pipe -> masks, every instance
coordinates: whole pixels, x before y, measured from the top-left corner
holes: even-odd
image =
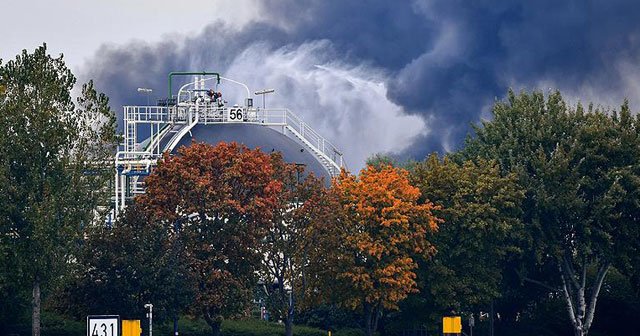
[[[218,77],[220,78],[228,81],[242,86],[246,89],[247,93],[247,98],[251,98],[250,91],[248,87],[248,86],[243,83],[227,78],[223,77]]]
[[[220,74],[215,72],[207,72],[204,71],[200,72],[170,72],[168,76],[168,99],[171,99],[172,95],[172,78],[173,76],[194,75],[215,75],[217,78],[218,85],[220,82]]]

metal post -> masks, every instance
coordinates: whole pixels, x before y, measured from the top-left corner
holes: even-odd
[[[266,109],[266,100],[265,98],[266,94],[272,93],[276,90],[272,89],[265,89],[258,91],[254,92],[255,95],[262,95],[263,101],[263,109]]]
[[[118,192],[119,192],[118,188],[119,184],[119,176],[117,168],[117,165],[116,167],[116,171],[114,179],[115,179],[115,187],[114,214],[114,220],[116,219],[118,215],[119,205]]]
[[[120,210],[124,209],[125,205],[126,189],[125,185],[126,183],[126,177],[125,175],[121,175],[120,177],[121,179],[120,183],[121,193],[121,200],[120,198],[121,205]]]
[[[148,303],[150,304],[145,304],[144,307],[145,308],[149,309],[149,311],[147,314],[147,316],[149,320],[149,336],[152,336],[152,322],[153,314],[152,310],[153,308],[153,304]]]
[[[146,94],[147,98],[147,106],[149,106],[150,102],[149,103],[150,93],[154,92],[153,91],[153,90],[149,88],[137,88],[137,90],[139,93],[143,93]]]
[[[178,319],[177,315],[174,315],[173,322],[174,336],[178,336],[179,335],[178,328]]]
[[[491,303],[490,312],[491,316],[490,321],[490,336],[494,336],[494,302],[492,299]]]
[[[220,82],[220,74],[215,72],[209,72],[203,71],[201,72],[170,72],[168,76],[168,94],[167,98],[170,99],[172,98],[172,77],[178,75],[203,75],[201,76],[210,75],[215,75],[217,80],[218,85]]]

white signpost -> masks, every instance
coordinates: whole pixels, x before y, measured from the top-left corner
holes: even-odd
[[[87,317],[87,336],[121,336],[121,323],[119,315],[93,315]]]

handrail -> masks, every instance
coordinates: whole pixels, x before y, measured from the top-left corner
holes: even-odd
[[[163,155],[159,153],[154,153],[154,147],[160,150],[161,141],[181,124],[183,128],[170,138],[164,149],[172,151],[182,138],[187,133],[198,123],[207,124],[245,123],[273,127],[278,131],[309,148],[311,153],[331,175],[336,175],[344,165],[343,154],[330,142],[324,138],[293,112],[285,108],[269,109],[251,108],[236,106],[231,107],[227,106],[221,108],[214,104],[189,102],[181,106],[169,107],[125,106],[125,144],[129,144],[124,151],[118,151],[115,156],[114,164],[118,170],[115,174],[115,198],[116,206],[115,211],[116,217],[119,209],[125,207],[125,179],[121,175],[130,165],[143,164],[149,171]],[[135,150],[135,130],[129,135],[129,127],[136,128],[136,123],[167,123],[147,145],[143,151]],[[134,194],[142,192],[140,180],[136,177],[127,188]],[[239,119],[231,118],[233,109],[241,109],[243,117]]]
[[[200,123],[206,124],[243,122],[244,123],[254,123],[269,126],[288,126],[317,150],[325,155],[331,160],[342,166],[342,152],[332,143],[323,137],[306,123],[297,115],[288,109],[284,108],[268,109],[249,109],[242,107],[244,114],[243,120],[230,120],[229,115],[229,110],[236,107],[226,107],[220,108],[212,104],[196,105],[194,112],[201,112],[189,119],[189,106],[163,107],[131,106],[125,106],[126,120],[130,122],[155,122]],[[189,131],[181,132],[181,135]]]

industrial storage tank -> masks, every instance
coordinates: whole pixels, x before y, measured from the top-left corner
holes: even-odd
[[[168,75],[168,87],[167,98],[159,100],[156,106],[123,106],[124,141],[115,156],[115,175],[113,201],[113,210],[107,221],[111,221],[137,194],[144,193],[144,178],[151,173],[164,152],[175,153],[180,146],[188,146],[194,141],[215,145],[222,141],[241,143],[251,148],[259,148],[265,152],[280,151],[286,162],[306,165],[307,170],[327,180],[339,173],[344,164],[342,153],[333,145],[287,108],[266,108],[263,101],[262,106],[255,106],[253,96],[247,85],[214,72],[173,72]],[[240,87],[245,95],[243,101],[230,103],[224,100],[219,89],[224,82]],[[173,88],[173,82],[177,77],[190,79],[178,88]],[[263,98],[274,90],[261,90],[253,93]]]

